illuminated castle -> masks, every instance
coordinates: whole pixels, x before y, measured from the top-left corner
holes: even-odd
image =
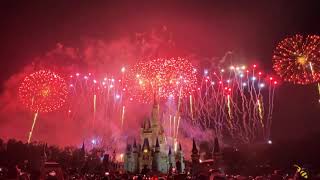
[[[149,171],[162,173],[166,173],[172,170],[176,169],[178,173],[183,173],[185,168],[183,151],[180,144],[176,151],[175,151],[169,146],[167,144],[164,130],[160,122],[159,113],[159,105],[155,98],[150,119],[145,119],[142,124],[141,131],[141,140],[142,146],[137,144],[135,140],[133,144],[127,144],[126,152],[124,158],[124,167],[127,172],[134,173]]]

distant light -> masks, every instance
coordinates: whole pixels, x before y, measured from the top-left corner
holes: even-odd
[[[216,83],[212,81],[211,84],[212,85],[214,85]]]
[[[96,140],[94,139],[92,139],[91,142],[92,144],[96,144]]]
[[[222,69],[221,68],[221,72],[224,72],[226,70]]]
[[[105,81],[108,79],[105,77],[104,80]]]
[[[256,79],[256,77],[254,75],[252,78],[252,81],[255,81]]]
[[[243,70],[246,68],[244,65],[240,68]]]
[[[199,162],[202,163],[202,160],[200,158]]]
[[[97,83],[97,81],[95,80],[92,81],[95,83]]]
[[[254,69],[257,65],[255,64],[253,65]]]
[[[81,74],[77,73],[76,72],[76,76],[79,76]]]
[[[230,66],[230,69],[233,70],[236,68],[234,66]]]
[[[71,84],[68,86],[73,87],[73,84]]]
[[[105,172],[105,175],[108,176],[109,176],[109,172]]]
[[[125,71],[125,67],[122,67],[121,70],[122,73],[126,72]]]
[[[271,77],[268,79],[273,80],[273,78]]]
[[[208,70],[206,68],[204,71],[205,76],[206,75],[208,74]]]
[[[258,74],[261,75],[263,73],[259,72]]]
[[[84,79],[88,79],[88,77],[86,76],[84,76]]]
[[[72,76],[74,75],[70,75],[70,78],[74,77]]]
[[[239,75],[241,78],[245,76],[242,74]]]
[[[230,83],[230,80],[229,79],[225,82]]]
[[[264,85],[266,84],[262,83],[259,85],[261,89],[262,88],[266,86]]]
[[[112,88],[115,86],[111,85],[108,87]]]
[[[69,113],[71,113],[71,110],[68,110]]]
[[[130,101],[133,101],[133,98],[130,98]]]
[[[270,140],[269,139],[267,143],[269,144],[272,144],[272,141]]]
[[[115,81],[112,77],[111,81],[114,82]]]
[[[118,93],[116,96],[116,99],[119,99],[120,97],[120,95]]]
[[[243,82],[245,83],[242,83],[243,86],[247,86],[247,83]]]
[[[274,81],[274,84],[277,84],[277,81]]]
[[[89,76],[91,76],[91,73],[88,73]]]

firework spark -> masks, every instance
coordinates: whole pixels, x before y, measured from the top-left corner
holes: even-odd
[[[128,85],[130,95],[135,99],[139,101],[144,103],[148,103],[152,101],[154,94],[157,94],[160,98],[177,97],[185,97],[190,95],[195,88],[197,83],[196,71],[192,65],[189,61],[183,58],[172,58],[168,59],[160,58],[149,61],[136,63],[136,65],[132,67],[126,77],[126,81]]]
[[[297,35],[287,38],[281,41],[277,46],[274,52],[273,59],[273,67],[276,72],[285,81],[292,82],[298,84],[308,84],[316,82],[320,80],[320,36],[313,35],[309,35],[305,37],[301,35],[297,34]]]

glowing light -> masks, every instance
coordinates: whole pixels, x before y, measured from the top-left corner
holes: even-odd
[[[124,68],[126,67],[122,67],[121,70],[122,73],[124,73],[126,69]]]
[[[92,139],[91,142],[93,145],[96,145],[97,142],[96,139]]]
[[[262,83],[258,86],[261,88],[265,87],[265,85],[266,84]]]
[[[272,141],[270,140],[269,139],[267,143],[269,144],[272,144]]]

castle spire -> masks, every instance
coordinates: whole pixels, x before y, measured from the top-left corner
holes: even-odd
[[[142,147],[143,151],[146,150],[150,150],[150,148],[148,138],[146,138],[145,137],[144,142]]]
[[[154,95],[154,102],[152,110],[151,119],[151,123],[152,127],[154,126],[158,126],[159,116],[159,105],[158,98],[155,92]]]
[[[160,147],[158,137],[156,139],[156,149],[158,147],[159,148]]]
[[[198,152],[196,144],[194,139],[193,137],[193,142],[192,153],[194,154],[198,154]]]
[[[219,153],[220,153],[220,147],[219,142],[217,137],[215,137],[214,142],[214,154]]]
[[[134,137],[134,141],[133,146],[135,148],[137,148],[136,139]]]

